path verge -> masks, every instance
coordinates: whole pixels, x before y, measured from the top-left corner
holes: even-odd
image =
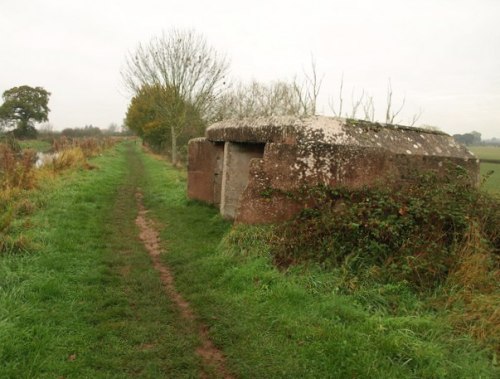
[[[183,320],[193,324],[197,324],[197,330],[201,345],[196,349],[196,353],[200,356],[205,366],[214,369],[219,377],[228,378],[226,379],[234,378],[228,371],[225,365],[225,358],[223,354],[213,343],[210,339],[205,325],[196,321],[196,318],[190,305],[176,289],[172,272],[166,265],[161,262],[160,257],[162,249],[159,240],[159,235],[151,220],[147,216],[147,211],[143,204],[143,196],[141,192],[136,192],[136,196],[138,211],[136,222],[140,232],[139,236],[148,252],[151,258],[155,270],[158,271],[166,293],[178,309]],[[201,377],[208,377],[205,371]]]

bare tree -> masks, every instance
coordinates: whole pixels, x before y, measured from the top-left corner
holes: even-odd
[[[305,81],[303,85],[298,85],[297,80],[294,81],[295,89],[302,105],[303,113],[306,114],[315,115],[316,113],[317,101],[323,81],[324,75],[322,75],[320,79],[318,76],[316,62],[313,56],[311,54],[311,69],[310,73],[304,70]]]
[[[191,109],[203,116],[209,116],[210,108],[223,90],[225,85],[225,77],[228,71],[229,64],[226,58],[218,55],[216,51],[208,45],[204,37],[191,30],[172,29],[158,37],[154,37],[146,44],[139,44],[135,51],[127,56],[124,68],[121,73],[124,84],[134,95],[138,94],[141,88],[159,86],[169,93],[171,101],[159,110],[167,117],[171,117],[177,121],[171,124],[172,161],[175,165],[177,158],[177,149],[176,142],[178,134],[184,129],[186,117],[182,116],[173,117],[178,110],[186,110],[185,104],[189,104]],[[172,102],[172,94],[178,100]]]
[[[414,127],[416,123],[421,117],[423,113],[423,111],[420,107],[419,112],[418,112],[414,114],[408,124],[408,125]]]
[[[330,108],[334,115],[338,117],[342,117],[343,103],[343,94],[344,78],[344,74],[342,73],[339,91],[339,108],[337,112],[336,110],[335,103],[333,99],[334,98],[330,98],[329,103]]]
[[[296,77],[292,81],[284,80],[278,80],[267,83],[262,83],[254,80],[248,84],[238,82],[226,91],[218,100],[212,119],[214,121],[230,118],[256,117],[263,116],[281,116],[285,115],[302,117],[306,116],[315,115],[317,108],[317,101],[322,86],[323,76],[318,75],[316,63],[313,56],[311,59],[310,71],[304,70],[304,76],[301,80]]]
[[[365,121],[375,122],[375,104],[374,97],[368,93],[363,89],[359,97],[355,97],[355,89],[353,88],[351,95],[351,109],[350,114],[348,111],[344,111],[344,102],[343,92],[344,84],[344,77],[342,73],[338,96],[338,104],[334,100],[332,96],[329,100],[329,106],[332,113],[338,117],[345,117],[356,118],[360,108],[362,109]],[[404,96],[400,106],[395,111],[393,107],[393,93],[391,81],[389,78],[387,90],[387,105],[385,111],[385,122],[388,124],[393,124],[404,108],[407,99]],[[409,126],[414,126],[421,116],[423,112],[421,108],[419,112],[413,115],[409,122]],[[343,110],[345,115],[342,114]]]
[[[240,83],[220,97],[216,110],[214,120],[218,120],[230,118],[256,117],[263,116],[280,116],[284,115],[297,116],[306,116],[312,114],[311,112],[314,107],[307,99],[303,91],[299,90],[296,82],[276,81],[266,84],[253,81],[247,85]]]
[[[386,121],[384,121],[388,124],[393,124],[395,119],[400,113],[404,107],[406,99],[404,96],[401,106],[395,111],[392,110],[392,99],[393,93],[392,89],[391,80],[389,79],[388,81],[387,98],[386,117]]]
[[[363,107],[364,117],[365,121],[369,121],[374,122],[375,120],[375,106],[373,96],[367,95],[363,103],[362,102]]]
[[[355,92],[353,87],[353,90],[351,96],[352,109],[350,117],[353,119],[355,119],[357,114],[358,109],[361,105],[363,102],[365,93],[363,89],[361,95],[356,101],[354,94]]]

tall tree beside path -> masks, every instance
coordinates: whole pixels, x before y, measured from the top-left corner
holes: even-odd
[[[36,130],[34,126],[34,122],[41,122],[48,121],[48,114],[50,110],[48,104],[50,93],[41,87],[32,87],[25,85],[19,87],[15,87],[5,91],[2,95],[4,102],[0,107],[0,120],[8,126],[15,126],[14,133],[16,137],[31,137],[36,136]]]
[[[208,44],[203,36],[191,30],[173,29],[157,37],[153,37],[147,44],[139,44],[135,51],[127,56],[124,68],[121,73],[125,86],[135,95],[145,88],[162,87],[169,96],[170,101],[158,105],[157,113],[167,120],[164,122],[170,124],[172,162],[177,163],[177,138],[187,124],[186,109],[186,104],[190,104],[188,108],[208,121],[212,105],[224,89],[225,81],[229,66],[227,59],[219,54]]]
[[[182,101],[176,96],[172,90],[159,86],[144,86],[140,90],[131,100],[124,120],[127,127],[151,146],[161,150],[167,145],[172,144],[172,138],[176,147],[177,138],[182,143],[199,134],[203,129],[204,122],[190,104]],[[182,133],[172,135],[171,131],[175,131],[176,125],[186,125]]]

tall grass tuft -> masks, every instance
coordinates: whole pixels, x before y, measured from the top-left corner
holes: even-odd
[[[485,238],[478,223],[473,222],[467,232],[459,250],[456,263],[450,272],[444,290],[444,294],[438,298],[450,312],[450,318],[453,324],[459,329],[467,332],[486,344],[494,347],[500,354],[500,284],[498,280],[500,276],[500,257]]]
[[[8,145],[0,144],[0,190],[19,189],[30,189],[34,187],[35,183],[35,177],[33,168],[33,164],[35,160],[36,152],[32,150],[26,150],[21,153],[16,153]]]
[[[81,167],[85,164],[86,160],[83,150],[79,147],[72,147],[60,151],[58,155],[53,158],[52,162],[51,167],[54,172],[56,172],[73,167]]]

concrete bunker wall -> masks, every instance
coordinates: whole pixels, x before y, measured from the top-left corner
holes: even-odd
[[[206,202],[210,204],[219,205],[221,198],[222,176],[224,153],[224,143],[215,143],[208,141],[204,138],[198,138],[189,141],[188,148],[188,198]]]
[[[222,216],[230,219],[234,219],[239,205],[241,196],[248,184],[249,180],[250,167],[252,159],[259,159],[263,157],[264,153],[265,144],[257,143],[244,143],[226,142],[224,146],[224,155],[221,193],[220,210]]]
[[[268,143],[264,159],[252,162],[249,182],[240,198],[240,203],[235,218],[237,222],[251,224],[277,222],[289,219],[306,207],[314,203],[303,192],[304,187],[324,186],[356,189],[365,186],[411,186],[418,177],[417,173],[432,172],[437,175],[446,175],[446,169],[459,165],[471,173],[471,183],[474,183],[477,170],[477,160],[465,161],[455,157],[413,156],[398,154],[390,154],[382,148],[364,148],[349,146],[322,146],[321,148],[309,150],[306,156],[301,155],[300,146]]]
[[[264,154],[265,144],[257,143],[211,142],[202,137],[190,141],[188,147],[188,198],[212,204],[220,207],[221,215],[226,218],[234,219],[240,202],[241,196],[248,184],[251,160],[262,158]]]
[[[358,188],[362,186],[411,185],[415,173],[432,171],[440,175],[445,175],[447,165],[460,165],[467,171],[473,184],[479,180],[479,162],[476,157],[446,134],[420,129],[317,116],[304,119],[294,118],[264,118],[222,121],[209,127],[206,132],[206,137],[193,140],[189,142],[188,197],[219,206],[222,216],[243,223],[262,223],[282,221],[291,217],[309,204],[307,199],[299,196],[303,188],[319,185],[334,187]]]

